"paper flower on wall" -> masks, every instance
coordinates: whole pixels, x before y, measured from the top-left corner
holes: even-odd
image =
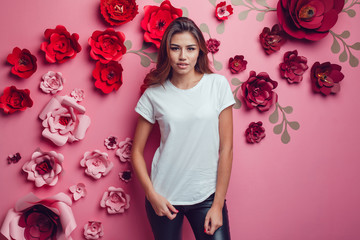
[[[103,226],[101,222],[97,221],[87,221],[89,222],[84,225],[84,235],[85,239],[89,239],[87,240],[94,239],[100,239],[104,234]]]
[[[212,53],[213,54],[217,53],[219,51],[220,41],[216,40],[218,39],[211,38],[207,40],[206,43],[207,48],[208,52]]]
[[[88,42],[91,48],[90,55],[94,60],[98,60],[102,63],[107,63],[111,61],[119,61],[126,52],[126,48],[124,45],[125,37],[124,33],[119,31],[115,31],[113,28],[109,28],[103,31],[94,31],[92,35],[88,40]]]
[[[3,93],[4,94],[0,96],[0,107],[6,114],[10,114],[17,111],[22,111],[26,110],[29,106],[30,109],[33,105],[33,101],[30,97],[30,90],[26,89],[18,89],[14,86],[10,86],[5,88]]]
[[[108,154],[105,152],[100,152],[99,150],[95,150],[93,151],[89,151],[85,152],[83,157],[80,162],[81,166],[86,168],[85,173],[95,179],[99,179],[102,177],[107,175],[113,167],[113,163],[108,159]]]
[[[81,198],[86,196],[87,192],[85,185],[86,184],[80,183],[76,184],[78,185],[74,185],[70,187],[69,186],[69,190],[72,194],[74,200],[76,201],[80,199]]]
[[[43,52],[44,50],[46,60],[50,63],[63,63],[75,57],[82,49],[78,42],[79,36],[77,33],[70,34],[64,26],[59,25],[54,29],[46,29],[44,33],[45,39],[46,41],[42,43],[40,47]]]
[[[119,175],[120,179],[127,183],[128,182],[132,179],[132,172],[130,170],[126,170],[124,171],[119,173]]]
[[[122,188],[116,188],[112,186],[111,185],[106,192],[105,191],[101,200],[100,205],[102,208],[106,208],[108,213],[111,214],[124,213],[124,211],[128,209],[130,206],[130,195],[126,194]]]
[[[85,136],[86,131],[91,123],[90,119],[85,113],[86,109],[82,106],[77,103],[76,100],[68,96],[56,96],[52,98],[39,115],[39,117],[42,121],[42,125],[44,129],[42,133],[42,136],[51,140],[54,144],[58,146],[62,146],[68,142],[72,142],[82,140]]]
[[[84,90],[76,88],[70,93],[70,97],[74,98],[77,102],[80,102],[84,100],[85,96]]]
[[[265,128],[262,125],[264,124],[260,121],[256,122],[251,122],[245,132],[246,141],[249,143],[258,143],[266,136],[265,132]]]
[[[8,164],[15,163],[19,162],[21,160],[21,156],[19,152],[18,152],[14,154],[10,154],[7,158]]]
[[[293,50],[295,51],[289,51],[285,53],[283,59],[283,63],[280,64],[280,71],[281,77],[285,79],[290,83],[298,83],[302,81],[304,72],[308,69],[307,62],[307,58],[302,56],[298,56],[298,54],[297,50]]]
[[[226,1],[225,1],[218,3],[216,6],[215,14],[216,18],[220,21],[227,20],[229,16],[233,14],[233,9],[231,5],[226,5]]]
[[[107,149],[113,149],[117,148],[118,143],[117,139],[118,141],[118,138],[114,136],[110,136],[104,140],[104,143]]]
[[[101,0],[100,5],[101,14],[108,23],[112,25],[121,25],[133,20],[138,13],[138,5],[137,5],[135,0]]]
[[[62,73],[58,72],[48,71],[47,73],[42,76],[42,80],[40,83],[40,87],[43,92],[48,93],[54,94],[62,90],[63,89],[63,85],[65,81],[65,80],[62,75]]]
[[[316,41],[325,37],[329,31],[336,23],[338,18],[338,14],[342,11],[344,4],[344,0],[314,0],[310,1],[288,0],[279,0],[277,7],[277,14],[280,25],[283,27],[284,31],[293,37],[299,39],[306,39]]]
[[[11,70],[11,73],[20,77],[21,78],[29,78],[37,69],[37,58],[33,55],[32,55],[28,49],[21,49],[17,47],[15,47],[12,53],[7,56],[7,61],[13,66]]]
[[[119,148],[116,152],[116,156],[118,156],[121,162],[130,162],[131,160],[131,152],[132,148],[133,140],[129,138],[126,138],[125,141],[120,142],[119,144]]]
[[[277,102],[278,95],[273,90],[277,87],[278,83],[272,80],[266,72],[260,72],[257,76],[255,71],[251,71],[248,80],[241,85],[241,91],[239,91],[241,95],[245,101],[246,105],[249,109],[257,108],[261,112],[269,110],[271,106]]]
[[[182,16],[183,12],[180,8],[176,8],[172,6],[170,0],[166,0],[161,3],[160,7],[148,5],[144,7],[144,13],[145,11],[144,17],[141,22],[141,28],[145,31],[144,38],[145,42],[149,42],[155,44],[156,47],[159,48],[165,30],[172,21],[177,18]]]
[[[72,201],[71,201],[70,197],[63,193],[59,193],[51,197],[40,199],[32,193],[29,194],[18,200],[14,208],[10,209],[7,214],[1,228],[1,233],[8,239],[25,239],[29,240],[42,239],[65,239],[72,240],[71,234],[76,227],[76,223],[71,208]]]
[[[271,30],[267,27],[264,28],[262,32],[259,36],[260,42],[266,54],[270,55],[271,54],[275,52],[280,50],[281,46],[287,41],[287,39],[284,33],[280,28],[279,24],[275,24],[272,28]]]
[[[247,61],[245,60],[243,55],[237,55],[233,58],[231,58],[229,59],[229,63],[228,65],[231,72],[232,73],[234,74],[237,73],[244,71],[246,69]]]
[[[99,61],[98,61],[95,68],[92,73],[93,76],[96,81],[95,82],[95,87],[99,89],[104,93],[107,94],[113,91],[117,91],[121,86],[123,83],[123,76],[122,74],[123,70],[122,65],[117,62],[113,61],[104,64]]]
[[[58,182],[58,178],[63,169],[62,167],[62,163],[64,160],[64,156],[61,154],[54,151],[47,152],[43,152],[41,149],[37,149],[32,155],[30,160],[23,165],[22,170],[28,174],[27,179],[35,182],[35,187],[42,187],[43,185],[54,186]]]
[[[331,93],[336,93],[340,91],[340,86],[339,82],[343,80],[344,76],[344,75],[341,71],[341,66],[340,66],[336,64],[332,64],[329,62],[325,62],[321,64],[319,62],[315,62],[312,67],[311,70],[311,78],[312,88],[314,92],[319,92],[326,96],[330,94]]]

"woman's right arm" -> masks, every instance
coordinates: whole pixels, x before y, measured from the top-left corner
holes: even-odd
[[[171,220],[176,217],[177,210],[167,200],[167,199],[155,192],[148,173],[144,157],[144,149],[148,138],[153,126],[154,125],[141,116],[139,116],[135,132],[132,149],[132,163],[134,171],[142,186],[145,192],[146,199],[148,199],[157,215],[162,216],[167,216]]]

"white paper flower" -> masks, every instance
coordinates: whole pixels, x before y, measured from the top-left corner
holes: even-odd
[[[70,191],[73,195],[73,199],[76,201],[80,199],[81,197],[85,197],[87,193],[87,191],[85,185],[86,184],[80,183],[76,184],[78,185],[74,185],[69,188]]]
[[[43,92],[48,93],[54,94],[62,90],[63,89],[63,85],[65,81],[65,80],[62,75],[62,74],[63,73],[50,71],[48,72],[42,76],[42,80],[40,83],[40,88],[41,88]]]
[[[121,162],[130,162],[131,160],[131,152],[132,148],[133,140],[129,138],[126,138],[125,141],[120,142],[118,146],[119,146],[119,148],[116,152],[116,154],[119,158]]]
[[[87,221],[89,222],[85,224],[84,229],[84,237],[89,240],[90,239],[100,239],[104,234],[104,232],[103,227],[101,222],[97,221]]]
[[[124,211],[130,207],[130,195],[126,194],[122,188],[116,188],[111,186],[108,189],[103,195],[100,204],[101,207],[106,208],[108,213],[111,214],[123,213]]]
[[[81,166],[86,168],[85,171],[86,174],[94,178],[94,179],[98,179],[102,177],[107,175],[113,167],[113,163],[108,159],[108,154],[105,152],[101,152],[98,150],[93,150],[95,151],[91,151],[85,152],[83,157],[80,162]]]

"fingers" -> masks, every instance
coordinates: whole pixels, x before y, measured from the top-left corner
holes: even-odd
[[[206,216],[204,224],[204,232],[207,234],[209,234],[210,228],[210,218],[207,216]]]
[[[178,211],[173,205],[168,202],[167,203],[167,210],[165,215],[171,220],[173,220],[177,215]]]

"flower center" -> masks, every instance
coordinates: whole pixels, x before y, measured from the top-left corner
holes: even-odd
[[[20,64],[18,65],[22,65],[25,66],[29,64],[29,61],[25,58],[20,58],[18,62]]]
[[[121,13],[121,15],[124,11],[124,7],[121,3],[120,5],[115,5],[114,8],[115,11]]]
[[[157,29],[161,30],[160,31],[164,30],[164,27],[166,23],[165,20],[159,19],[159,20],[156,25]]]
[[[41,175],[43,175],[50,172],[52,169],[52,167],[50,161],[47,159],[42,162],[36,165],[35,170]]]
[[[332,82],[327,80],[327,76],[326,73],[318,73],[317,76],[318,79],[323,82],[327,83],[331,83]]]
[[[114,79],[115,74],[116,75],[114,71],[110,71],[107,75],[107,77],[110,81],[113,77]],[[110,140],[110,142],[111,142],[111,141]]]
[[[241,64],[239,62],[235,62],[234,65],[236,67],[237,67]]]
[[[120,201],[120,196],[119,195],[114,193],[115,194],[112,194],[110,198],[111,202],[117,203],[122,201]]]
[[[61,116],[59,120],[59,123],[64,126],[67,126],[70,121],[70,117],[62,116]]]
[[[302,7],[299,12],[299,18],[305,21],[310,21],[315,14],[316,11],[314,7],[306,5],[307,6]]]
[[[218,10],[218,14],[221,15],[225,15],[226,11],[226,6],[222,6],[224,7],[220,7]]]

